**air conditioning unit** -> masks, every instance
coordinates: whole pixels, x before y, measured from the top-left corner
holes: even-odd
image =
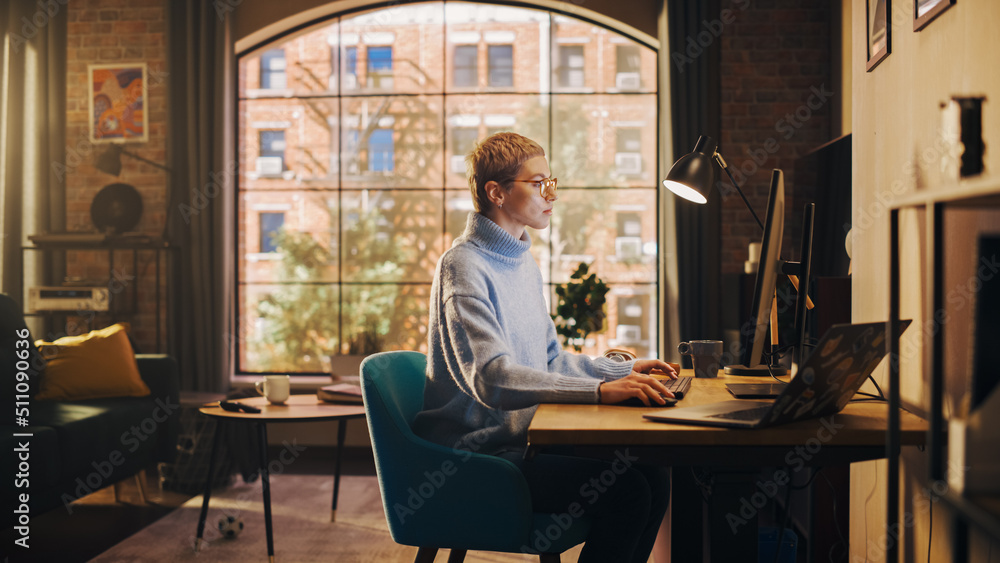
[[[460,174],[464,176],[466,173],[466,164],[464,155],[453,155],[450,160],[450,171],[456,174]]]
[[[641,341],[642,334],[641,333],[641,326],[635,325],[616,325],[616,339],[618,343],[633,343]]]
[[[639,237],[617,237],[615,240],[615,245],[616,257],[620,260],[636,260],[642,258],[642,239]]]
[[[637,175],[642,173],[642,157],[640,153],[615,153],[615,164],[616,172],[620,174],[631,175]]]
[[[623,72],[616,74],[616,88],[620,90],[637,90],[641,88],[641,80],[638,72]]]
[[[279,156],[269,156],[267,157],[258,157],[256,160],[256,171],[259,177],[264,177],[280,176],[284,170],[283,158]]]

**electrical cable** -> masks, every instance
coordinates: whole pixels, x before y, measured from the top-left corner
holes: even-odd
[[[869,378],[874,385],[880,396],[884,399],[885,399],[884,393],[882,391],[874,377],[871,375],[869,375]]]
[[[805,484],[799,486],[795,486],[789,485],[792,489],[797,490],[801,490],[807,488],[811,485],[817,475],[818,476],[822,472],[823,468],[814,471],[810,477]]]
[[[931,503],[929,507],[928,536],[927,555],[927,559],[928,563],[931,563],[931,549],[933,534],[933,503]]]
[[[849,544],[845,538],[839,525],[837,517],[837,508],[836,489],[828,477],[823,473],[823,477],[831,491],[831,495],[833,506],[833,520],[835,529],[839,539],[840,544],[834,544],[830,549],[828,553],[828,559],[833,563],[835,560],[833,553],[834,548],[838,545],[843,545],[846,550],[847,548],[849,556]],[[822,469],[818,470],[821,474]]]

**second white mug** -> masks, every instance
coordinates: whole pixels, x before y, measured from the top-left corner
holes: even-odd
[[[290,379],[288,375],[272,375],[270,376],[264,376],[264,380],[256,382],[255,385],[257,392],[265,397],[271,404],[283,404],[289,398],[290,392]]]

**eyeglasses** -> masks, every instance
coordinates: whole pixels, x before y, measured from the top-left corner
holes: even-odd
[[[529,181],[523,180],[513,180],[513,182],[532,184],[535,188],[539,190],[539,195],[544,198],[549,197],[556,197],[557,187],[557,178],[543,178],[545,179],[535,181],[533,180]]]

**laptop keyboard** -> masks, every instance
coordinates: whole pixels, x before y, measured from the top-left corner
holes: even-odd
[[[771,409],[771,405],[766,405],[760,407],[718,414],[709,416],[708,418],[717,418],[731,420],[748,421],[760,419],[767,411]]]
[[[662,383],[673,393],[675,398],[679,400],[685,397],[691,385],[692,378],[688,376],[680,377],[674,380],[661,380]]]

